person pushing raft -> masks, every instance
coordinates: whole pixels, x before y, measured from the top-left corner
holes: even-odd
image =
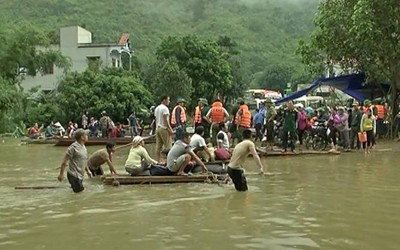
[[[260,170],[260,174],[264,174],[264,169],[262,163],[256,150],[254,142],[251,140],[252,134],[251,130],[247,129],[242,132],[243,141],[237,144],[234,149],[232,155],[228,168],[228,173],[234,184],[237,191],[247,191],[248,189],[246,178],[244,174],[243,165],[249,154],[252,154],[254,159],[259,167]]]

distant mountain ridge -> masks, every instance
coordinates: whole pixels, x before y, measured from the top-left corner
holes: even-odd
[[[313,28],[312,19],[317,8],[318,0],[128,0],[124,1],[112,0],[16,0],[12,1],[0,1],[0,22],[17,22],[21,20],[26,20],[47,31],[57,32],[61,26],[79,25],[91,31],[95,42],[117,42],[122,33],[129,32],[132,46],[137,56],[143,65],[150,63],[154,57],[155,49],[165,36],[195,34],[204,39],[211,39],[215,40],[220,36],[227,36],[236,41],[241,52],[241,63],[249,78],[273,64],[288,65],[296,70],[302,67],[298,56],[294,53],[297,47],[298,39],[307,37]]]

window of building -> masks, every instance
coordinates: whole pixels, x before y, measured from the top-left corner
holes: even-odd
[[[44,75],[50,75],[54,74],[54,64],[50,63],[48,65],[44,67],[43,72]]]
[[[99,70],[101,65],[101,61],[99,56],[89,56],[91,57],[87,57],[88,65],[88,67],[90,70],[97,71]]]
[[[114,58],[112,58],[112,67],[118,68],[119,66],[119,60]]]

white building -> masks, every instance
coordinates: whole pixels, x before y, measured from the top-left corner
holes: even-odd
[[[96,44],[92,43],[92,33],[79,26],[73,26],[69,27],[60,28],[60,45],[51,45],[50,49],[60,51],[65,56],[70,58],[72,65],[70,71],[82,72],[86,70],[89,65],[96,65],[101,68],[110,67],[122,67],[122,54],[125,53],[130,59],[133,53],[130,48],[129,37],[129,33],[124,33],[121,37],[118,43],[106,43]],[[26,76],[20,85],[27,91],[34,87],[40,86],[40,89],[45,92],[53,90],[63,75],[63,70],[52,65],[49,66],[45,73],[39,73],[35,76]],[[132,68],[130,64],[128,68]]]

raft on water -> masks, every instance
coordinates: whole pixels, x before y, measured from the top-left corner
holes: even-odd
[[[211,175],[201,174],[202,175],[180,176],[137,176],[124,175],[112,176],[102,176],[101,179],[105,185],[113,185],[117,180],[120,185],[144,184],[150,184],[173,183],[185,183],[196,182],[198,183],[205,182],[212,179]]]
[[[339,155],[342,153],[339,151],[321,151],[305,150],[299,151],[293,152],[295,153],[289,151],[285,152],[277,151],[266,151],[266,150],[261,148],[257,148],[257,152],[258,152],[260,156],[290,156],[309,155]]]

